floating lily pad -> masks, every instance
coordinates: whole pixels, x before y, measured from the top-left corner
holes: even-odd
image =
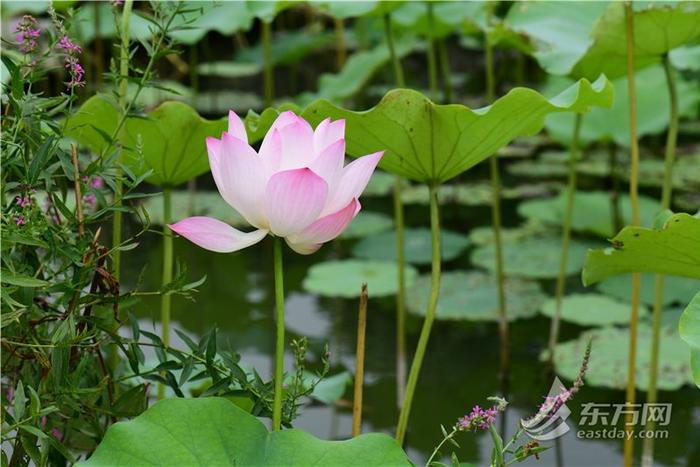
[[[663,305],[666,306],[674,303],[685,304],[689,302],[697,291],[700,290],[700,281],[695,279],[673,276],[665,276],[664,285]],[[625,275],[613,276],[605,279],[596,285],[601,292],[621,300],[629,300],[632,284],[631,274],[623,274]],[[641,274],[641,279],[640,302],[649,306],[653,306],[655,299],[655,279],[653,274]]]
[[[387,260],[396,261],[396,234],[392,231],[366,237],[356,244],[352,251],[354,256],[376,260]],[[431,262],[432,254],[432,245],[430,228],[410,228],[404,230],[405,253],[407,262],[418,264],[427,264]],[[454,259],[469,245],[468,236],[442,229],[441,242],[442,261],[448,261]]]
[[[505,275],[510,276],[545,279],[558,277],[561,248],[561,237],[552,234],[524,238],[513,242],[503,243],[503,263]],[[599,244],[572,238],[569,244],[568,260],[566,270],[566,275],[577,274],[582,268],[587,249],[599,246]],[[474,264],[493,272],[495,268],[495,251],[494,244],[480,247],[473,251],[471,259]]]
[[[452,271],[442,274],[439,300],[436,315],[437,319],[452,320],[483,321],[498,321],[497,283],[494,277],[481,271]],[[524,318],[529,318],[535,315],[546,298],[537,282],[514,278],[508,278],[505,283],[507,310],[509,320]],[[406,306],[411,313],[423,316],[426,310],[430,291],[430,274],[419,277],[414,286],[408,288]]]
[[[492,194],[490,182],[483,181],[466,184],[441,184],[438,190],[438,197],[441,203],[453,203],[470,206],[491,204]],[[545,196],[553,193],[561,185],[554,183],[534,183],[501,188],[501,199],[516,199]],[[415,185],[402,191],[402,198],[405,204],[429,204],[429,188],[424,185]]]
[[[615,234],[612,203],[608,193],[600,191],[587,192],[579,191],[575,193],[571,230],[594,233],[604,237],[611,237]],[[566,210],[566,192],[561,192],[556,198],[529,200],[522,203],[518,206],[518,214],[524,217],[555,225],[562,225]],[[652,225],[659,208],[659,202],[648,197],[640,196],[641,225]],[[632,223],[632,211],[629,196],[620,194],[619,203],[623,225]]]
[[[394,187],[396,176],[380,170],[376,170],[373,174],[366,188],[362,193],[363,197],[368,196],[384,196],[390,194]]]
[[[376,212],[362,210],[343,232],[340,236],[342,238],[354,238],[363,237],[380,233],[392,228],[394,220],[385,214]]]
[[[560,319],[585,326],[626,324],[630,322],[631,304],[601,294],[572,294],[562,298]],[[544,315],[553,317],[556,309],[556,302],[555,298],[550,298],[543,305],[541,310]],[[645,317],[650,311],[642,305],[639,310],[640,319]]]
[[[303,282],[303,286],[305,290],[325,296],[350,298],[359,297],[362,283],[367,283],[369,296],[376,297],[391,295],[397,293],[398,283],[398,268],[395,262],[366,260],[335,260],[316,264],[310,268]],[[418,274],[416,269],[410,266],[405,266],[405,283],[408,288],[412,285]]]
[[[347,441],[324,441],[297,429],[269,432],[262,422],[224,398],[202,398],[186,399],[174,398],[160,401],[133,420],[112,425],[92,456],[80,465],[90,466],[205,465],[306,466],[315,465],[378,466],[410,465],[406,455],[394,440],[385,434],[370,433]]]
[[[537,222],[528,222],[518,227],[512,228],[502,228],[500,234],[503,243],[510,243],[520,241],[525,238],[535,235],[540,235],[550,230],[545,226]],[[494,240],[493,228],[490,226],[481,226],[471,230],[469,234],[469,238],[472,243],[477,246],[482,246],[492,244]]]
[[[182,219],[192,216],[210,216],[237,227],[243,227],[249,225],[245,219],[239,214],[222,198],[218,192],[205,192],[173,191],[171,197],[172,219]],[[153,224],[162,225],[163,221],[163,202],[162,195],[157,195],[146,200],[144,205],[149,215],[150,220]]]
[[[629,334],[628,328],[618,328],[606,327],[583,332],[578,339],[561,343],[556,346],[554,362],[557,373],[568,380],[576,380],[579,371],[583,354],[589,338],[592,338],[592,349],[585,381],[587,385],[617,389],[626,388],[627,378]],[[662,327],[659,358],[658,390],[676,390],[687,384],[692,382],[687,355],[688,351],[687,346],[680,337],[675,327]],[[640,322],[637,334],[637,346],[636,379],[637,388],[644,391],[648,386],[650,359],[650,351],[640,351],[651,347],[651,326]]]

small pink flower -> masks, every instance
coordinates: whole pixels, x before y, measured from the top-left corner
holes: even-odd
[[[94,209],[96,207],[97,203],[97,199],[95,195],[91,193],[87,193],[83,198],[85,203],[90,209]]]
[[[344,167],[345,147],[345,120],[331,121],[327,118],[313,130],[307,121],[291,112],[284,112],[277,118],[265,137],[258,153],[249,145],[243,123],[234,112],[230,112],[228,129],[220,139],[208,138],[207,143],[210,165],[213,177],[221,196],[257,230],[247,233],[237,230],[225,223],[209,217],[190,217],[171,225],[171,229],[201,247],[216,252],[233,252],[258,243],[268,234],[284,238],[293,250],[301,254],[310,254],[318,250],[322,244],[336,238],[349,224],[360,210],[359,198],[382,156],[383,151],[359,158]]]
[[[51,433],[53,437],[60,441],[62,441],[62,436],[63,438],[62,432],[58,427],[54,427],[53,429],[52,427]]]
[[[21,226],[25,225],[27,222],[26,218],[22,215],[16,215],[14,218],[16,225]]]
[[[31,197],[27,196],[28,197],[21,196],[17,196],[16,198],[16,202],[19,207],[23,208],[32,205],[32,201]]]
[[[104,181],[100,176],[96,177],[91,181],[91,187],[95,189],[102,189],[104,186]]]
[[[37,38],[41,35],[41,30],[38,26],[37,20],[32,15],[25,15],[16,26],[15,31],[16,33],[15,38],[18,43],[20,43],[20,50],[24,53],[31,53],[36,49],[37,43]]]
[[[70,54],[80,54],[82,51],[81,47],[72,42],[68,36],[62,36],[57,45],[57,47]]]

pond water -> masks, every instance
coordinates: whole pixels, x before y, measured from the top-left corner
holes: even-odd
[[[270,377],[273,365],[273,313],[272,242],[266,240],[255,246],[234,254],[218,254],[203,250],[182,239],[175,239],[175,256],[187,264],[191,281],[206,275],[208,280],[199,289],[194,303],[178,296],[173,299],[173,326],[198,336],[214,324],[218,325],[220,346],[229,345],[240,353],[243,362],[254,367],[265,377]],[[414,462],[421,466],[441,439],[440,424],[450,426],[475,405],[488,406],[487,396],[501,394],[498,376],[498,336],[496,323],[473,323],[437,322],[434,327],[416,394],[407,439],[407,451]],[[287,339],[306,335],[310,340],[311,359],[316,358],[327,340],[331,350],[332,374],[345,370],[354,371],[357,300],[323,298],[304,291],[302,283],[309,266],[324,260],[348,256],[352,240],[342,240],[325,246],[313,256],[300,256],[288,250],[285,255],[286,316]],[[395,374],[395,336],[394,297],[370,299],[367,331],[363,431],[382,431],[392,435],[397,420]],[[546,347],[549,319],[540,316],[511,323],[511,384],[507,397],[511,404],[501,425],[510,436],[519,419],[533,414],[549,390],[553,379],[539,359],[540,352]],[[568,405],[572,412],[568,420],[571,430],[556,442],[553,449],[542,454],[542,460],[529,459],[524,465],[602,466],[622,464],[622,440],[581,440],[576,435],[581,403],[620,403],[625,398],[622,391],[584,387]],[[678,391],[660,392],[659,401],[674,404],[667,438],[656,441],[656,465],[700,465],[700,405],[696,390],[688,386]],[[325,439],[350,437],[352,388],[348,386],[344,397],[336,407],[314,405],[302,409],[294,425]],[[159,235],[147,234],[142,241],[142,250],[150,254],[125,256],[125,287],[132,287],[141,269],[147,267],[144,288],[157,288],[160,280],[161,248]],[[456,438],[462,448],[454,449],[460,460],[482,465],[489,461],[491,441],[487,433],[462,433]],[[442,220],[448,228],[465,232],[488,219],[488,208],[444,207]],[[159,304],[157,299],[146,299],[135,308],[145,330],[154,325],[158,329]],[[408,351],[415,348],[422,320],[408,315]],[[408,225],[424,226],[428,209],[412,207],[408,211]],[[364,201],[365,209],[390,213],[389,199],[371,199]],[[443,265],[446,270],[469,268],[469,249],[458,258]],[[584,329],[564,322],[560,340],[574,339]],[[513,206],[506,202],[504,219],[516,219]],[[569,290],[581,287],[579,278],[571,276]],[[544,289],[551,293],[554,281],[543,281]],[[288,347],[287,370],[294,361]],[[646,394],[638,393],[638,400],[643,400]],[[347,284],[359,289],[360,284]]]

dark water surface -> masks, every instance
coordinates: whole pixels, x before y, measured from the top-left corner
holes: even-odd
[[[243,363],[255,366],[264,377],[270,376],[273,363],[273,311],[272,244],[268,238],[254,247],[232,254],[219,254],[203,250],[182,239],[175,239],[175,256],[187,263],[191,280],[208,275],[194,303],[180,297],[173,297],[172,325],[189,333],[199,335],[215,324],[219,327],[219,345],[229,343],[241,354]],[[435,322],[415,397],[407,439],[407,451],[416,465],[423,465],[441,438],[440,425],[450,426],[475,405],[488,406],[487,396],[499,395],[497,326],[492,323]],[[357,300],[323,298],[303,291],[302,281],[309,266],[323,260],[347,256],[349,240],[326,245],[315,255],[304,257],[285,250],[286,321],[288,340],[296,336],[308,336],[312,359],[318,357],[325,342],[329,343],[332,354],[333,374],[346,369],[354,372]],[[394,298],[370,299],[367,332],[363,431],[382,431],[392,436],[397,419],[395,377],[395,335]],[[549,319],[537,317],[511,323],[511,380],[505,424],[509,436],[518,425],[518,419],[534,414],[553,381],[538,358],[549,333]],[[533,458],[523,465],[609,466],[622,465],[622,440],[580,440],[576,435],[581,402],[620,403],[625,399],[622,391],[584,387],[568,405],[572,412],[567,421],[571,429],[537,461]],[[679,391],[659,393],[659,401],[674,404],[667,438],[656,441],[656,465],[700,466],[700,406],[697,389],[688,386]],[[294,425],[325,439],[350,437],[352,388],[348,387],[342,404],[336,407],[318,405],[303,409]],[[133,280],[143,267],[147,266],[146,287],[157,288],[160,276],[161,254],[160,237],[154,234],[143,239],[141,251],[150,252],[142,256],[125,255],[125,266],[133,274],[124,274],[125,281]],[[488,466],[492,441],[487,433],[460,433],[456,439],[462,448],[453,448],[461,461]],[[145,329],[158,324],[159,308],[158,299],[148,299],[138,305],[136,311]],[[421,321],[410,315],[408,323],[408,350],[415,349]],[[445,221],[465,232],[470,219],[461,219],[446,209]],[[574,339],[583,328],[563,322],[562,340]],[[457,260],[446,264],[445,269],[468,268],[468,250]],[[487,220],[488,210],[472,209],[470,215]],[[427,212],[411,208],[410,216],[427,218]],[[288,349],[287,370],[294,362]],[[643,401],[646,393],[638,393],[638,401]],[[635,445],[639,453],[642,443],[639,439]],[[552,289],[552,284],[544,283],[546,291]]]

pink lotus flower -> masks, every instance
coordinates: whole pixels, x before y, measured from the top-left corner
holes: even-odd
[[[332,122],[328,119],[321,122],[314,131],[306,121],[291,112],[284,112],[277,118],[265,137],[258,153],[249,145],[243,123],[234,112],[229,112],[228,130],[220,139],[208,138],[207,143],[211,171],[221,196],[257,230],[244,233],[214,218],[198,216],[187,218],[171,225],[171,229],[201,247],[216,252],[233,252],[258,243],[268,234],[284,238],[292,249],[301,254],[310,254],[318,250],[322,244],[335,238],[345,229],[360,210],[359,196],[364,190],[384,151],[362,157],[343,167],[345,154],[344,119]]]

